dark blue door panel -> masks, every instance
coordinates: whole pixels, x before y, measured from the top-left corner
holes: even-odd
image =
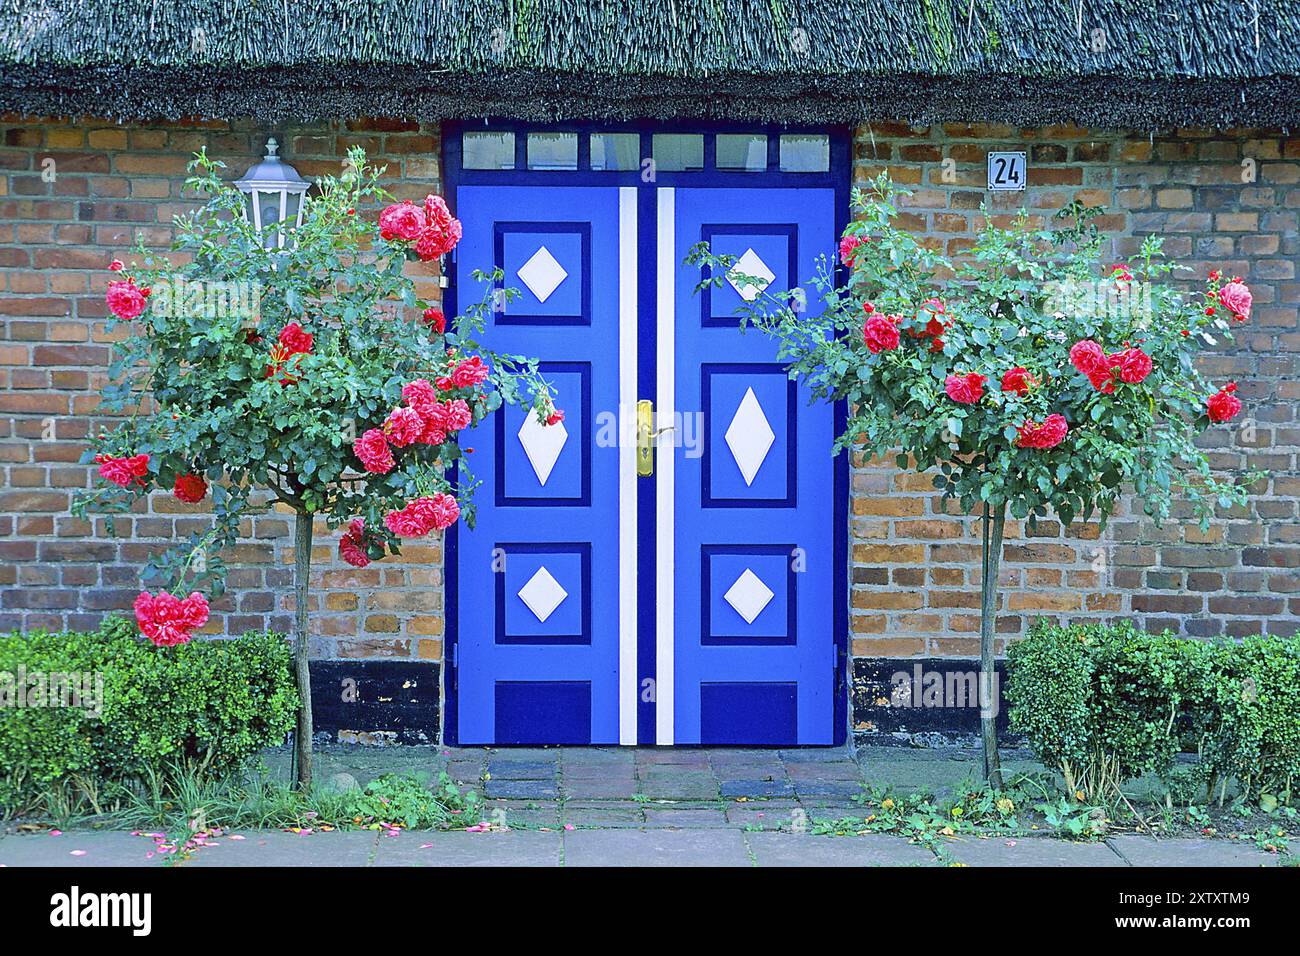
[[[674,403],[679,415],[702,413],[702,455],[674,451],[673,742],[683,744],[827,744],[835,742],[836,601],[836,464],[829,452],[835,435],[834,409],[824,403],[809,404],[808,392],[790,381],[775,357],[773,341],[757,332],[740,333],[735,309],[758,291],[729,282],[698,296],[699,271],[680,265],[674,284]],[[832,189],[781,189],[677,188],[673,203],[673,254],[679,262],[693,244],[708,240],[715,252],[738,257],[737,273],[765,279],[777,291],[809,281],[818,256],[834,252],[836,192]]]
[[[476,528],[456,531],[456,742],[463,744],[617,743],[618,739],[618,450],[595,447],[592,424],[599,411],[619,408],[619,190],[615,187],[461,186],[456,199],[465,234],[457,253],[457,289],[463,305],[478,294],[470,272],[496,266],[522,295],[491,316],[487,338],[501,351],[540,357],[544,376],[556,387],[565,422],[546,427],[516,408],[497,413],[463,440],[474,475],[482,480]]]

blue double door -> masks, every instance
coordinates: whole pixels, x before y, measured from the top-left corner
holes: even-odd
[[[846,468],[830,454],[838,413],[786,378],[770,339],[740,329],[735,309],[759,292],[739,276],[757,277],[779,291],[807,281],[835,243],[836,192],[832,189],[648,185],[462,185],[454,197],[465,231],[454,266],[459,309],[484,294],[472,271],[497,267],[520,296],[491,310],[486,338],[499,350],[538,357],[566,415],[562,423],[545,427],[515,408],[498,412],[464,440],[478,487],[476,527],[455,529],[448,553],[449,654],[447,739],[458,744],[661,744],[789,745],[838,743],[844,739],[844,634],[847,619]],[[701,271],[682,262],[700,240],[740,260],[733,275],[701,294]]]

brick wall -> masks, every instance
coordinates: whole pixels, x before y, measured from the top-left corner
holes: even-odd
[[[4,294],[0,309],[0,463],[5,483],[0,499],[0,627],[91,627],[106,610],[128,608],[140,588],[139,571],[150,552],[209,524],[202,507],[183,504],[169,494],[156,494],[128,517],[118,519],[119,538],[108,537],[102,517],[91,524],[67,513],[73,492],[89,486],[89,470],[78,463],[105,378],[111,343],[103,325],[109,260],[127,257],[137,235],[155,246],[170,242],[172,217],[189,206],[182,195],[187,160],[201,146],[239,175],[262,150],[267,132],[244,123],[203,122],[127,127],[99,121],[5,117],[0,123],[0,261]],[[439,660],[442,648],[441,548],[437,542],[403,547],[403,558],[352,569],[336,556],[337,536],[318,523],[314,555],[313,656],[325,658],[392,657]],[[438,127],[398,121],[378,120],[276,129],[283,153],[305,177],[338,172],[347,148],[361,144],[376,163],[388,166],[389,188],[402,199],[440,190]],[[288,514],[272,513],[245,521],[245,540],[229,558],[228,589],[205,631],[216,633],[291,627],[293,556]],[[436,297],[436,280],[427,267],[412,266],[423,296]]]
[[[1247,510],[1226,516],[1203,535],[1196,526],[1172,523],[1158,531],[1123,508],[1107,530],[1042,522],[1033,537],[1009,524],[1000,633],[1010,639],[1040,612],[1071,618],[1131,615],[1146,625],[1195,635],[1293,632],[1300,627],[1300,482],[1296,469],[1300,284],[1295,277],[1300,209],[1300,141],[1269,131],[1187,132],[1153,136],[1061,128],[1025,131],[990,126],[914,128],[900,123],[857,130],[853,176],[861,182],[883,168],[916,190],[905,208],[909,224],[955,255],[970,247],[984,192],[986,149],[1028,148],[1030,189],[990,201],[995,212],[1026,207],[1044,217],[1075,197],[1112,208],[1107,225],[1121,233],[1114,257],[1129,255],[1149,232],[1167,236],[1167,250],[1203,271],[1215,265],[1246,276],[1256,296],[1255,315],[1232,351],[1206,357],[1204,371],[1216,380],[1238,379],[1255,431],[1217,429],[1208,437],[1218,465],[1268,467],[1274,474]],[[102,328],[107,261],[125,251],[140,231],[149,243],[166,243],[172,215],[184,208],[181,186],[187,154],[203,145],[238,171],[259,152],[264,132],[246,124],[217,122],[123,127],[97,121],[31,120],[0,118],[0,266],[5,290],[0,309],[0,496],[0,628],[87,626],[109,609],[127,607],[137,591],[139,569],[148,551],[205,523],[199,510],[161,494],[120,524],[120,540],[68,515],[70,495],[90,482],[86,467],[76,465],[103,383],[110,343]],[[979,530],[972,520],[946,514],[926,479],[882,465],[854,462],[852,650],[859,657],[968,656],[978,649]],[[336,560],[333,535],[316,549],[316,657],[441,658],[441,553],[437,544],[405,548],[403,563],[386,560],[359,571]],[[286,157],[306,176],[336,170],[347,147],[358,142],[389,166],[395,192],[405,199],[439,188],[437,128],[398,121],[369,121],[276,130]],[[289,626],[291,552],[285,515],[252,519],[210,631]],[[1242,182],[1243,160],[1252,160],[1255,182]],[[41,177],[52,158],[55,178]]]

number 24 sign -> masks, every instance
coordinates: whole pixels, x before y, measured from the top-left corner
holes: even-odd
[[[992,190],[1000,190],[1013,191],[1024,190],[1026,185],[1026,170],[1027,166],[1026,151],[995,151],[988,154],[988,162],[987,189]]]

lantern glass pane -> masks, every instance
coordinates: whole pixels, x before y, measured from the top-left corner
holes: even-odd
[[[265,247],[270,248],[278,244],[276,231],[270,231],[280,222],[281,206],[281,194],[278,190],[274,191],[259,191],[255,193],[260,212],[260,226],[264,230],[263,243]]]

